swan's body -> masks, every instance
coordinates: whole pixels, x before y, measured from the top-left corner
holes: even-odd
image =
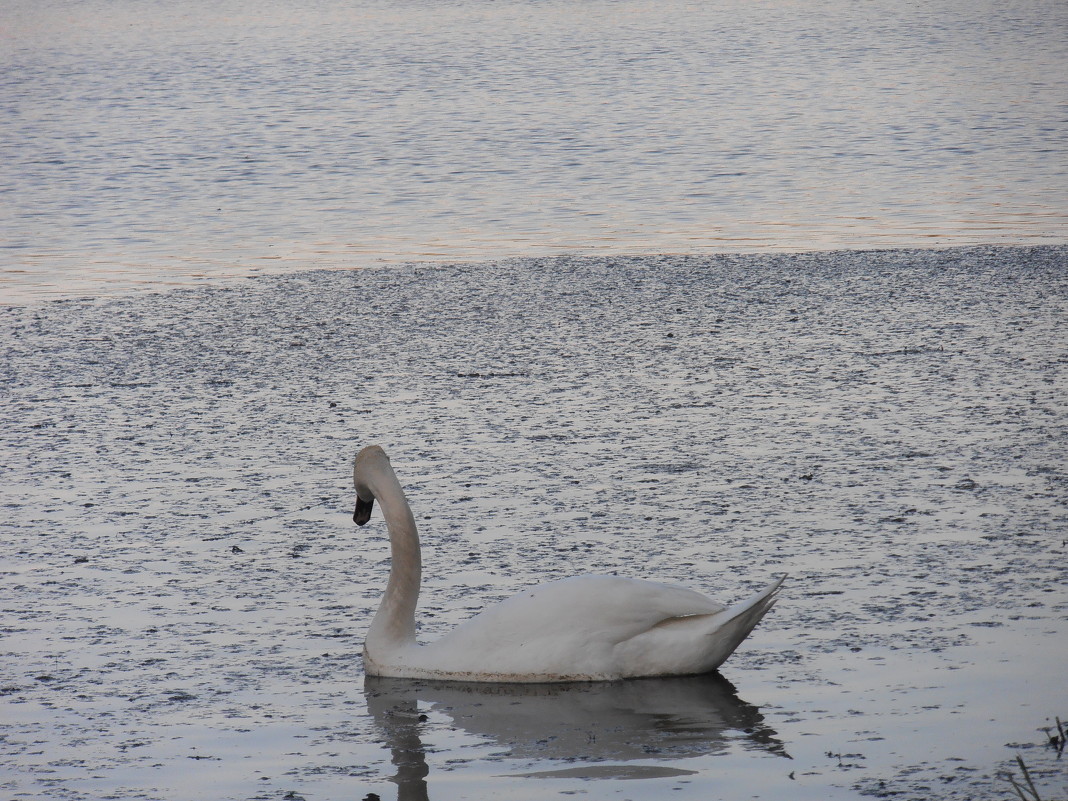
[[[783,576],[756,595],[729,608],[697,592],[655,582],[612,576],[579,576],[528,588],[480,613],[435,642],[423,645],[416,643],[414,617],[421,575],[420,549],[415,523],[402,489],[382,448],[370,446],[356,455],[354,482],[358,498],[354,519],[360,526],[369,521],[373,500],[380,502],[390,534],[392,561],[387,587],[366,639],[364,657],[367,675],[472,681],[525,682],[604,680],[638,677],[700,674],[714,670],[736,649],[774,603]]]

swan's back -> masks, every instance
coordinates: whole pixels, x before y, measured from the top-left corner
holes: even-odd
[[[615,576],[588,575],[567,578],[528,588],[489,608],[462,624],[449,635],[492,636],[495,642],[520,641],[534,643],[545,640],[554,640],[566,635],[620,642],[646,630],[667,618],[719,612],[727,607],[702,594],[686,588],[649,581]]]
[[[433,669],[442,678],[458,677],[506,681],[606,679],[620,678],[616,647],[673,619],[695,616],[707,617],[722,612],[726,607],[693,590],[655,582],[612,576],[578,576],[528,588],[466,621],[438,641],[413,648],[404,661],[419,672],[410,675],[427,676],[426,670]]]

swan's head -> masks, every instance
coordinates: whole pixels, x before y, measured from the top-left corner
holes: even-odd
[[[357,525],[362,526],[369,522],[372,513],[375,494],[368,483],[383,465],[390,470],[389,460],[384,450],[376,445],[363,448],[357,454],[354,461],[353,482],[357,497],[353,519]]]

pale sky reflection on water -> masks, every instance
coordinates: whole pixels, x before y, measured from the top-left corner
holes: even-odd
[[[830,3],[649,3],[325,2],[298,13],[284,3],[226,0],[222,3],[14,2],[5,11],[0,96],[9,112],[0,116],[1,290],[10,300],[102,293],[260,272],[557,254],[680,253],[1059,243],[1068,240],[1066,79],[1068,7],[1052,0],[1021,7],[947,0],[926,5]]]

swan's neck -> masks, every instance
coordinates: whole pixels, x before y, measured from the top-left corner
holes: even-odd
[[[385,592],[368,634],[367,646],[370,652],[377,646],[396,646],[415,642],[415,615],[421,580],[421,556],[417,530],[414,518],[399,481],[387,463],[374,475],[370,486],[381,508],[389,532],[391,548],[391,568]]]

